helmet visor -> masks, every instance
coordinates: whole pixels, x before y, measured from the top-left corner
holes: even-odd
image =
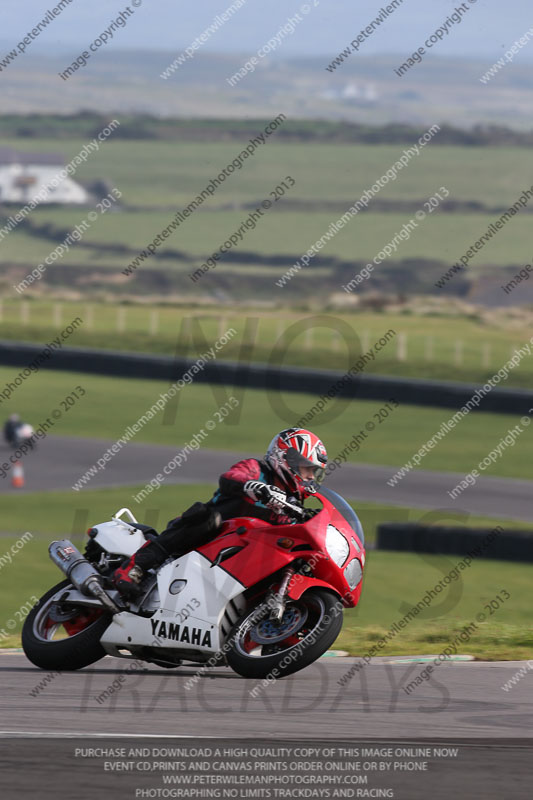
[[[294,448],[290,448],[287,452],[285,457],[287,464],[293,473],[297,474],[304,481],[314,481],[319,484],[325,477],[325,465],[318,465],[303,456]]]

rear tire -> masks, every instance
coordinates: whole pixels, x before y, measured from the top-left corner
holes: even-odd
[[[54,614],[54,597],[57,602],[63,590],[71,585],[67,579],[47,591],[26,617],[22,631],[22,647],[27,658],[36,666],[46,670],[69,671],[80,669],[100,660],[106,654],[100,642],[101,637],[111,621],[111,615],[102,608],[102,613],[91,622],[89,615],[92,609],[80,609],[79,614],[75,613],[67,620],[67,624],[74,624],[85,616],[89,620],[86,626],[64,639],[54,641],[50,638],[60,625],[49,617]]]
[[[271,644],[258,644],[252,634],[262,626],[266,633],[272,633],[272,638],[276,640],[275,623],[269,623],[270,609],[265,605],[265,612],[258,617],[258,608],[251,609],[235,624],[228,637],[231,646],[226,656],[228,664],[239,674],[246,678],[260,679],[268,676],[275,679],[295,673],[317,660],[333,643],[341,631],[343,620],[342,611],[338,610],[339,598],[331,592],[320,588],[311,588],[296,602],[289,602],[279,627],[282,632],[284,625],[290,632],[285,641],[276,641]],[[285,622],[292,617],[293,629]],[[302,622],[298,628],[298,614]]]

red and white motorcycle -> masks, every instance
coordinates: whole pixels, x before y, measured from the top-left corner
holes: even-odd
[[[32,663],[44,669],[64,671],[82,668],[107,655],[147,661],[165,667],[177,667],[184,661],[210,665],[227,665],[246,678],[281,677],[295,672],[317,660],[334,642],[341,630],[343,607],[355,607],[360,597],[365,556],[363,530],[355,513],[339,494],[323,487],[316,496],[322,508],[308,509],[286,502],[284,512],[294,517],[294,524],[275,526],[255,518],[245,517],[225,521],[215,539],[181,557],[167,560],[157,571],[149,571],[142,584],[143,593],[135,603],[126,603],[113,587],[109,577],[119,564],[141,547],[150,536],[150,527],[139,524],[128,509],[121,509],[110,521],[91,527],[85,557],[66,539],[50,544],[50,556],[67,578],[47,592],[26,618],[22,634],[23,651]]]

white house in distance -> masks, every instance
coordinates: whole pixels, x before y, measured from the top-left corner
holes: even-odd
[[[64,160],[60,155],[52,153],[33,153],[0,147],[0,203],[26,204],[31,202],[42,189],[49,187],[49,191],[42,203],[73,204],[87,204],[91,198],[88,191],[69,176],[63,177],[56,187],[51,187],[50,183],[65,166]]]

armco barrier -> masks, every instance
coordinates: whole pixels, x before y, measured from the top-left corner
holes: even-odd
[[[496,529],[471,528],[456,526],[434,526],[412,523],[383,523],[378,526],[377,533],[376,549],[462,556],[465,556],[480,547],[479,557],[483,558],[527,562],[533,562],[533,530],[504,530],[496,536],[490,536],[489,543],[483,543]]]
[[[468,384],[359,374],[344,383],[340,389],[334,389],[336,382],[343,378],[344,373],[306,368],[275,366],[269,364],[228,362],[220,359],[207,363],[202,371],[195,376],[195,382],[283,391],[308,393],[318,397],[332,391],[334,397],[383,400],[393,397],[400,403],[459,409],[472,397],[478,386]],[[63,370],[141,379],[157,379],[174,382],[194,363],[194,359],[107,350],[64,347],[41,365],[41,369]],[[475,410],[523,415],[533,406],[533,393],[528,391],[503,389],[493,389]],[[5,340],[0,342],[0,364],[15,367],[25,367],[42,352],[43,346]]]

